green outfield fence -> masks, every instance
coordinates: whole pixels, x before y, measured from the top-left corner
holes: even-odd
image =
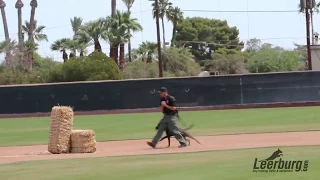
[[[271,103],[286,102],[320,101],[320,72],[312,71],[308,72],[273,73],[263,74],[257,74],[222,76],[197,77],[179,78],[149,79],[134,80],[82,82],[28,85],[0,86],[0,114],[12,114],[42,112],[50,112],[52,107],[57,104],[73,106],[76,111],[104,110],[146,108],[150,108],[159,106],[159,95],[155,92],[162,86],[167,87],[171,94],[175,96],[179,105],[183,107],[200,106],[228,105],[237,104]]]

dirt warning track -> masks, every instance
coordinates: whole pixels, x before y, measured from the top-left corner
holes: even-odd
[[[97,152],[92,154],[62,154],[56,155],[48,153],[47,149],[47,145],[27,146],[4,147],[0,147],[0,164],[25,161],[46,160],[80,158],[100,157],[111,156],[145,155],[150,154],[176,153],[195,152],[214,150],[238,149],[249,148],[270,147],[289,146],[318,145],[320,145],[320,140],[316,137],[320,137],[320,131],[311,131],[307,132],[299,132],[277,133],[248,134],[234,135],[208,136],[200,136],[196,137],[201,143],[201,145],[197,144],[195,141],[191,140],[191,146],[184,148],[177,148],[178,144],[176,140],[172,139],[172,144],[170,148],[164,148],[168,145],[166,139],[159,144],[157,149],[153,149],[147,146],[146,142],[147,140],[114,141],[104,142],[99,142],[97,145]]]

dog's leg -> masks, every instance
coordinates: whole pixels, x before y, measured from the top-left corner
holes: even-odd
[[[188,146],[190,146],[191,142],[190,144],[190,140],[185,138],[185,139],[188,143]]]
[[[159,140],[159,142],[163,140],[168,137],[167,135],[163,137]]]
[[[166,131],[168,141],[168,145],[167,148],[169,148],[171,144],[170,136],[170,132],[168,128]]]

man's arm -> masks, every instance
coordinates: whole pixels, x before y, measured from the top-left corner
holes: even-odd
[[[171,103],[169,103],[173,105],[171,106],[167,105],[165,101],[162,101],[162,107],[165,107],[173,111],[176,110],[175,103],[176,102],[175,98],[171,96],[169,100]]]

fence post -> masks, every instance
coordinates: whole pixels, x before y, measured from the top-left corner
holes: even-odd
[[[241,104],[243,104],[243,91],[242,82],[242,78],[240,78],[240,94],[241,92],[240,96],[241,100],[240,98]]]

